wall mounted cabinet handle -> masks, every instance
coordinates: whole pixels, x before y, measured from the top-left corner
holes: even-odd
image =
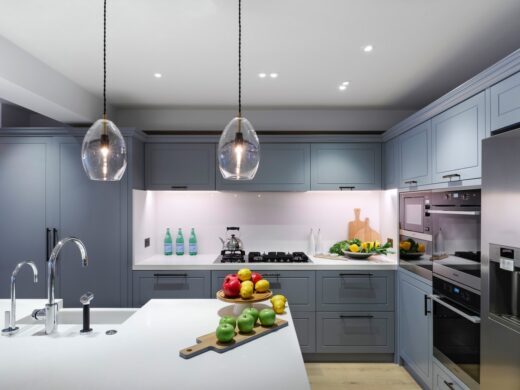
[[[444,384],[451,390],[455,390],[454,385],[452,382],[448,382],[445,380],[444,379]]]
[[[280,274],[279,273],[276,273],[272,274],[263,274],[264,277],[280,277]]]
[[[173,274],[154,274],[154,277],[158,279],[161,278],[176,278],[174,277],[181,278],[181,277],[184,278],[188,276],[188,274],[186,273],[175,273]]]
[[[424,295],[424,315],[427,316],[432,312],[428,309],[428,300],[431,298],[427,295]]]
[[[405,181],[404,184],[414,185],[415,183],[415,185],[419,183],[415,180],[408,180],[410,181]]]
[[[443,179],[449,179],[450,181],[454,178],[458,178],[459,181],[461,178],[461,176],[462,175],[454,173],[456,174],[450,174],[442,176]]]
[[[351,276],[360,276],[371,277],[374,275],[371,273],[340,273],[339,275],[340,277]]]
[[[339,316],[341,319],[356,318],[365,318],[370,319],[375,317],[372,315],[341,315]]]
[[[339,186],[339,188],[341,191],[346,190],[353,190],[357,187],[353,186]]]
[[[171,186],[171,189],[174,190],[187,190],[188,188],[189,187],[184,185],[181,185],[177,186]]]

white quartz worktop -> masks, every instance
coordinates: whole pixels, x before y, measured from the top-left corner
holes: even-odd
[[[104,331],[109,325],[92,325],[94,332],[86,336],[78,334],[80,327],[75,325],[59,325],[57,334],[50,336],[42,334],[43,325],[20,325],[20,332],[14,336],[0,337],[0,389],[97,389],[172,389],[245,388],[249,390],[310,389],[296,334],[289,311],[280,317],[289,320],[289,326],[222,354],[211,351],[187,360],[179,357],[179,350],[194,344],[198,336],[214,331],[218,323],[219,315],[227,312],[230,308],[229,304],[213,299],[201,300],[151,300],[122,324],[114,326],[118,331],[117,335],[107,336]],[[18,319],[28,315],[34,308],[41,307],[45,300],[18,300]],[[9,300],[0,300],[0,311],[8,310]]]
[[[311,263],[214,263],[219,254],[202,254],[194,256],[185,255],[181,256],[171,255],[173,256],[156,255],[134,264],[132,270],[153,270],[157,271],[164,270],[235,270],[239,267],[246,266],[251,269],[264,270],[342,270],[349,269],[362,270],[366,269],[377,270],[395,270],[398,266],[397,260],[386,256],[373,256],[367,260],[354,260],[342,258],[334,259],[327,259],[310,256]]]

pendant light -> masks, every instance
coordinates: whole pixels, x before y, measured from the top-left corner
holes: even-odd
[[[260,158],[260,146],[257,134],[249,121],[242,116],[241,89],[241,0],[238,0],[238,116],[232,119],[225,128],[220,139],[218,149],[218,156],[220,172],[224,178],[230,180],[252,180],[258,169]]]
[[[97,120],[88,130],[83,140],[81,155],[84,169],[91,180],[102,181],[119,181],[124,174],[127,164],[127,153],[125,141],[120,131],[114,123],[107,119],[106,108],[106,77],[107,73],[106,68],[106,0],[104,0],[103,59],[103,114],[102,118]]]

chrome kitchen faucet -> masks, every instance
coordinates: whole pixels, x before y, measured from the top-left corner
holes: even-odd
[[[12,335],[16,333],[19,329],[16,325],[16,292],[15,287],[16,281],[16,277],[20,269],[25,265],[27,265],[31,267],[33,271],[34,283],[38,283],[38,271],[36,266],[34,262],[30,261],[25,261],[17,264],[15,268],[12,273],[11,280],[11,285],[10,289],[11,293],[11,310],[9,314],[9,324],[6,328],[2,330],[2,335]]]
[[[58,305],[55,301],[55,295],[56,263],[59,254],[65,245],[69,242],[75,243],[79,250],[81,255],[83,268],[88,266],[88,260],[86,248],[83,242],[77,238],[73,237],[67,237],[58,242],[51,253],[48,263],[48,271],[47,286],[48,302],[43,309],[33,311],[32,316],[38,320],[45,318],[45,334],[51,334],[56,330],[58,323],[57,315],[59,310]]]

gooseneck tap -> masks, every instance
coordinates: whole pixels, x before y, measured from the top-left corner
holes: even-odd
[[[9,326],[2,330],[2,335],[11,335],[16,333],[20,329],[16,325],[16,290],[15,286],[16,282],[16,278],[21,268],[25,265],[27,265],[31,267],[33,271],[34,283],[38,283],[38,271],[36,266],[34,262],[30,261],[25,261],[17,264],[11,275],[11,283],[10,287],[11,297],[11,309],[9,315]]]
[[[45,333],[50,334],[54,332],[58,324],[57,318],[58,310],[58,305],[55,301],[55,290],[56,268],[56,262],[61,251],[66,244],[70,242],[75,243],[80,252],[83,266],[84,267],[88,266],[88,260],[86,248],[83,242],[77,238],[73,237],[67,237],[58,242],[51,253],[48,263],[47,288],[48,302],[43,310],[37,310],[33,312],[33,317],[37,319],[45,318]]]

